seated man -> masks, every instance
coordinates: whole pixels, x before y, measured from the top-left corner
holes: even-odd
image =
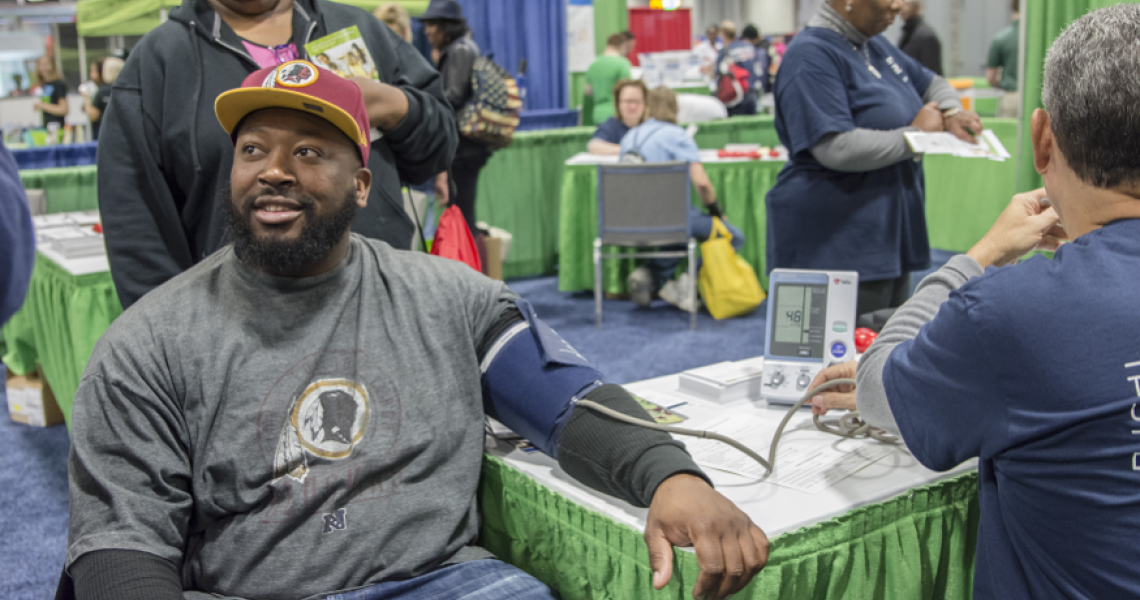
[[[369,126],[359,87],[302,60],[256,71],[216,101],[217,117],[236,145],[224,213],[233,243],[147,295],[117,319],[98,344],[76,394],[69,475],[71,511],[67,568],[79,598],[210,598],[304,599],[361,589],[361,598],[551,598],[544,585],[474,545],[479,525],[476,497],[483,450],[485,413],[497,417],[557,459],[567,472],[592,487],[649,509],[646,534],[656,588],[671,577],[671,544],[695,544],[702,572],[694,593],[721,598],[743,587],[767,560],[767,540],[746,515],[712,489],[684,449],[667,435],[612,420],[575,404],[582,397],[646,418],[624,389],[609,384],[506,287],[454,261],[406,251],[349,232],[354,213],[366,203],[372,176],[367,169]]]
[[[648,120],[626,134],[621,143],[621,155],[634,154],[647,163],[686,161],[690,163],[690,179],[704,205],[712,215],[722,219],[732,236],[731,245],[738,252],[745,242],[742,231],[726,221],[717,204],[716,192],[701,163],[698,149],[694,141],[676,122],[678,110],[676,95],[671,89],[661,86],[650,92],[648,102]],[[690,287],[696,285],[686,271],[672,281],[671,276],[681,260],[676,258],[649,259],[645,265],[634,270],[627,279],[631,299],[640,306],[649,306],[655,293],[668,302],[688,312],[696,311],[698,306],[690,306]],[[712,230],[712,218],[697,208],[689,207],[689,234],[701,241],[708,239]]]
[[[646,120],[646,98],[649,92],[641,80],[621,79],[614,87],[612,95],[617,116],[611,116],[598,126],[594,135],[588,144],[587,151],[592,154],[605,155],[619,155],[620,143],[625,134]]]
[[[816,413],[831,408],[856,408],[870,424],[900,432],[916,459],[931,469],[944,470],[977,456],[981,510],[974,591],[975,599],[1132,598],[1140,596],[1140,565],[1133,558],[1140,547],[1140,320],[1136,314],[1140,267],[1140,124],[1135,117],[1140,95],[1136,75],[1140,70],[1140,5],[1122,4],[1089,13],[1072,24],[1054,43],[1045,62],[1042,110],[1034,111],[1031,129],[1035,164],[1046,188],[1015,197],[987,235],[964,256],[957,256],[921,283],[914,297],[900,308],[859,363],[853,403],[850,389],[814,398]],[[1059,248],[1053,260],[1038,257],[1005,268],[1034,247],[1053,248],[1067,233],[1074,241]],[[817,380],[851,377],[856,368],[850,363],[827,369]]]

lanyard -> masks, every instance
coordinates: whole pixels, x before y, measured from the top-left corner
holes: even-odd
[[[868,69],[877,79],[882,79],[882,75],[871,63],[869,51],[869,41],[868,44],[864,44],[862,54]],[[852,48],[859,54],[859,49],[856,45],[852,44]]]

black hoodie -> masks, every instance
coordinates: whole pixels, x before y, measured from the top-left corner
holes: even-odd
[[[98,157],[98,195],[112,274],[123,308],[228,243],[219,199],[228,183],[233,156],[232,141],[215,118],[214,101],[222,92],[240,86],[246,76],[261,67],[246,52],[239,36],[202,0],[187,0],[171,11],[169,19],[138,42],[114,85],[110,107],[103,120]],[[301,57],[307,57],[304,44],[356,24],[379,72],[381,81],[401,88],[408,95],[408,112],[402,123],[373,142],[368,165],[374,179],[367,207],[357,214],[352,231],[385,241],[398,248],[409,248],[413,229],[400,197],[400,182],[421,183],[449,166],[459,140],[452,111],[445,97],[439,75],[418,52],[365,10],[324,0],[293,0],[293,40]]]

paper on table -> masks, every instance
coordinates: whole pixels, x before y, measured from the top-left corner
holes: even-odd
[[[836,437],[832,440],[807,439],[797,440],[793,439],[783,440],[779,447],[775,470],[770,481],[779,485],[808,493],[818,493],[888,455],[894,450],[893,446],[872,440],[843,439]]]
[[[766,481],[807,493],[818,493],[888,455],[894,450],[893,446],[870,440],[843,439],[821,433],[803,432],[800,436],[786,429],[776,459],[775,470]],[[766,473],[761,465],[738,450],[718,441],[687,438],[679,438],[684,441],[695,462],[701,466],[721,470],[756,479],[763,479]],[[743,444],[761,456],[766,458],[775,427],[754,417],[737,418],[733,417],[709,424],[705,429],[727,436]]]
[[[1011,157],[997,137],[991,130],[985,130],[978,137],[979,143],[973,144],[960,140],[950,132],[904,132],[904,136],[913,152],[923,154],[945,154],[968,158],[988,158],[992,160],[1001,161]]]

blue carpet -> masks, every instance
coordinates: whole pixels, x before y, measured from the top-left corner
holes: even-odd
[[[62,425],[46,428],[32,427],[14,423],[3,413],[0,417],[0,456],[8,456],[6,464],[0,468],[0,556],[0,598],[7,600],[41,600],[53,598],[66,552],[68,502],[67,489],[67,460],[69,442],[66,428]],[[6,411],[7,403],[5,396],[0,404]],[[0,367],[0,381],[4,371]]]
[[[511,288],[533,303],[538,314],[606,374],[610,382],[623,383],[650,378],[726,360],[737,360],[762,355],[766,304],[749,316],[718,322],[705,312],[699,314],[696,330],[690,330],[688,315],[659,300],[648,308],[637,308],[631,301],[604,301],[602,330],[595,329],[592,293],[568,294],[558,292],[556,277],[512,281]],[[6,466],[0,469],[0,570],[0,600],[41,600],[53,597],[66,550],[68,500],[66,463],[69,444],[66,429],[61,425],[44,429],[19,425],[0,414],[0,455],[9,457]],[[953,253],[934,250],[932,270],[944,264]],[[913,275],[913,286],[929,271]]]

